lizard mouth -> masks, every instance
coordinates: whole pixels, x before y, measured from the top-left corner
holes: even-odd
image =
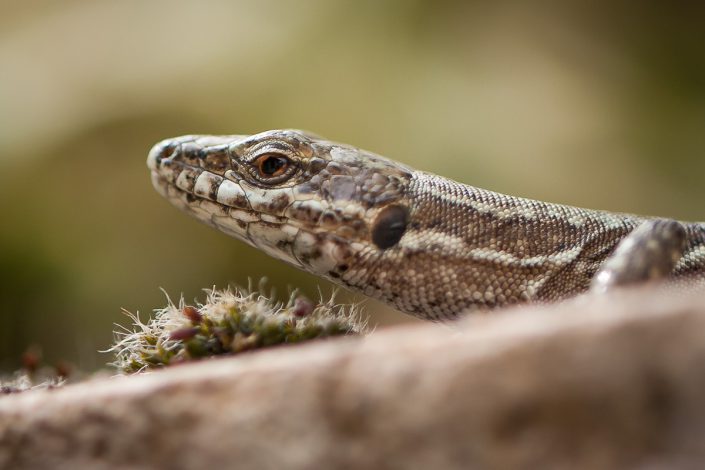
[[[146,164],[150,168],[152,183],[156,190],[174,206],[203,222],[274,257],[299,267],[308,266],[324,256],[328,250],[332,253],[326,260],[338,255],[339,247],[328,246],[324,241],[328,234],[317,227],[312,227],[305,221],[283,215],[286,208],[295,200],[291,188],[264,191],[249,185],[230,171],[224,171],[222,175],[200,167],[198,157],[189,155],[183,149],[184,142],[188,143],[187,137],[162,141],[151,149]],[[283,198],[290,202],[281,204]],[[328,262],[322,262],[327,270]]]
[[[247,195],[240,185],[215,172],[202,167],[203,158],[198,150],[189,152],[182,147],[196,140],[198,136],[184,136],[159,142],[150,151],[147,158],[147,165],[150,170],[152,183],[156,190],[174,206],[203,222],[221,231],[254,247],[260,247],[250,233],[252,223],[261,223],[262,219],[261,214],[251,208]]]
[[[165,140],[155,145],[149,153],[147,160],[154,188],[174,206],[203,222],[276,258],[303,269],[330,277],[340,277],[345,273],[334,270],[346,268],[354,252],[364,248],[361,234],[367,229],[357,213],[338,215],[328,201],[299,195],[296,187],[263,188],[255,186],[236,171],[234,162],[229,159],[221,165],[211,157],[228,154],[228,145],[239,144],[238,136],[209,137],[186,136]],[[351,223],[344,217],[351,217]]]
[[[244,178],[234,169],[237,165],[229,161],[213,168],[212,156],[222,154],[226,156],[228,145],[238,144],[237,136],[220,137],[220,141],[210,140],[211,145],[204,146],[199,136],[186,136],[165,140],[155,145],[148,154],[147,165],[151,171],[152,182],[157,191],[174,205],[211,225],[218,218],[235,218],[241,225],[256,222],[290,227],[294,230],[303,229],[313,233],[335,234],[344,238],[356,238],[365,228],[359,212],[343,213],[341,209],[333,207],[329,201],[313,198],[309,194],[297,195],[298,188],[291,186],[275,188],[261,188]]]
[[[207,204],[207,210],[217,212],[215,205],[225,206],[223,212],[230,208],[253,213],[258,212],[249,204],[248,196],[239,179],[234,177],[226,147],[234,142],[236,136],[221,137],[211,145],[205,145],[200,142],[199,136],[184,136],[162,141],[155,145],[148,154],[147,165],[150,169],[154,186],[161,194],[171,200],[177,196],[183,198],[185,203],[190,205]]]
[[[180,175],[175,177],[172,173],[162,171],[158,168],[151,170],[152,183],[156,190],[174,206],[210,226],[230,236],[285,262],[300,267],[302,262],[294,255],[293,250],[299,231],[287,218],[270,216],[249,208],[241,208],[223,204],[198,191],[198,176],[192,190],[183,187],[185,181],[192,177],[184,178],[179,176],[194,169],[189,165],[178,162],[170,165],[181,169],[172,172]],[[249,205],[245,196],[244,201]]]

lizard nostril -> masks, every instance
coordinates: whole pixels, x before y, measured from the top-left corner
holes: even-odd
[[[163,159],[171,157],[174,153],[178,146],[178,144],[172,140],[165,140],[153,146],[149,153],[147,161],[147,166],[153,170],[157,170],[159,164]]]

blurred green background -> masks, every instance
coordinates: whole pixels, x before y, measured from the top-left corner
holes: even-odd
[[[120,307],[146,315],[166,303],[162,287],[174,298],[202,298],[201,289],[267,275],[281,293],[294,284],[315,299],[317,286],[330,293],[331,285],[290,268],[177,212],[152,189],[145,163],[147,151],[157,140],[186,133],[250,133],[281,127],[304,128],[473,185],[511,194],[582,206],[692,219],[705,219],[705,6],[702,2],[556,1],[527,2],[311,0],[300,1],[38,0],[0,3],[0,370],[16,369],[22,351],[32,344],[40,345],[47,360],[66,359],[85,371],[99,367],[112,358],[95,352],[110,345],[114,321],[127,324]],[[410,319],[370,301],[371,324],[386,325]]]

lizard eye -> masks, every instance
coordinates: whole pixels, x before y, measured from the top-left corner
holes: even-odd
[[[300,168],[299,159],[299,154],[293,146],[287,142],[283,141],[270,141],[268,140],[255,145],[247,152],[240,161],[244,164],[244,170],[255,180],[254,183],[269,187],[281,184],[289,180],[293,177],[298,174]]]
[[[275,178],[284,175],[292,164],[289,158],[283,155],[274,153],[269,153],[258,156],[253,162],[260,176],[264,178]]]

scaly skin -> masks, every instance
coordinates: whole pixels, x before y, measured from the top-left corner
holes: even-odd
[[[448,319],[469,312],[524,302],[558,300],[585,292],[600,270],[599,279],[621,279],[628,263],[641,256],[648,262],[640,280],[669,274],[674,278],[705,276],[705,223],[673,223],[679,238],[655,267],[651,259],[663,249],[641,234],[640,244],[650,249],[649,254],[633,253],[633,243],[624,243],[624,257],[605,263],[621,241],[649,219],[636,216],[595,211],[507,196],[473,187],[413,169],[378,155],[295,130],[274,130],[251,136],[184,136],[159,142],[150,152],[148,162],[155,188],[176,206],[204,222],[275,257],[314,274],[383,301],[406,313],[432,320]],[[661,237],[672,240],[671,232]],[[647,236],[655,230],[646,228]]]

